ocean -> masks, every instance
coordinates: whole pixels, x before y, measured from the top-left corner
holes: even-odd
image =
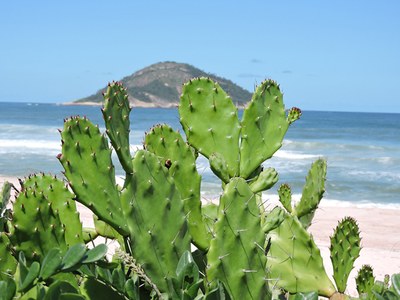
[[[298,197],[301,193],[307,172],[313,161],[321,157],[327,160],[328,164],[326,190],[322,204],[329,205],[353,205],[367,207],[400,208],[400,114],[332,112],[304,111],[301,119],[292,124],[288,131],[282,147],[273,158],[264,163],[265,167],[273,167],[279,172],[279,183],[268,192],[265,197],[276,198],[277,189],[281,183],[288,183],[292,188],[293,193]],[[0,175],[21,177],[38,172],[60,174],[62,168],[55,156],[62,151],[58,129],[62,129],[64,118],[77,115],[86,116],[94,123],[100,125],[100,130],[104,131],[102,116],[99,107],[83,106],[65,106],[53,104],[23,103],[10,103],[0,102]],[[144,135],[154,124],[167,123],[176,129],[180,129],[178,113],[176,109],[147,108],[134,108],[131,114],[131,133],[130,138],[132,152],[141,147]],[[212,198],[221,193],[220,184],[209,168],[206,160],[200,157],[197,164],[199,172],[203,176],[202,192],[204,198]],[[123,172],[114,155],[117,175],[122,176]]]

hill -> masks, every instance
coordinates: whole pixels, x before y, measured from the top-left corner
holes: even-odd
[[[211,74],[205,72],[191,65],[187,64],[172,62],[162,62],[151,65],[132,74],[120,80],[127,89],[130,102],[132,106],[153,107],[174,107],[178,105],[182,89],[182,84],[195,77],[209,77],[213,80],[218,82],[223,89],[231,96],[233,100],[238,106],[242,106],[251,99],[251,93],[230,81],[224,78]],[[94,94],[88,97],[77,100],[73,104],[85,104],[83,103],[100,104],[104,101],[102,94],[106,89],[106,87]]]

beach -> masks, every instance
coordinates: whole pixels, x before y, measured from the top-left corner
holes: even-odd
[[[374,207],[374,208],[365,207],[361,208],[354,205],[339,206],[326,203],[322,200],[320,207],[317,211],[310,229],[316,243],[320,249],[324,260],[324,264],[328,275],[332,275],[332,269],[329,254],[330,237],[339,220],[347,216],[355,218],[358,222],[362,239],[362,249],[359,257],[355,263],[355,267],[350,275],[347,292],[351,295],[356,296],[357,292],[355,286],[355,277],[360,267],[365,264],[370,264],[373,268],[376,280],[383,280],[385,274],[392,274],[400,272],[400,236],[397,231],[399,215],[399,210],[395,209]],[[88,209],[78,203],[78,208],[83,226],[88,227],[93,227],[92,214]],[[18,180],[16,177],[0,176],[0,187],[6,180],[18,186]]]

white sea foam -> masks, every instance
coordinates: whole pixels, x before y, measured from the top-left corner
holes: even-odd
[[[390,180],[391,181],[400,181],[400,174],[392,172],[384,171],[351,171],[347,174],[360,178],[364,178],[366,180],[378,180],[385,179],[386,181]]]
[[[294,160],[313,159],[322,157],[322,155],[309,154],[305,154],[300,152],[296,152],[284,150],[278,150],[274,155],[275,158],[284,159]]]
[[[52,154],[57,153],[61,151],[61,143],[58,141],[39,140],[21,139],[20,140],[0,139],[0,153],[7,153],[11,152],[18,153],[35,153]]]
[[[370,201],[361,200],[357,201],[351,201],[339,200],[335,199],[323,198],[320,203],[319,207],[322,208],[326,207],[327,208],[331,207],[356,208],[368,208],[391,209],[396,209],[400,210],[400,203],[374,203]],[[277,205],[279,205],[279,197],[277,194],[271,195],[263,192],[263,200],[267,208],[272,208]],[[292,197],[293,204],[295,205],[299,202],[301,198],[301,194],[293,194]]]

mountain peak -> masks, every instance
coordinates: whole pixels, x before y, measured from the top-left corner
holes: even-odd
[[[229,80],[203,71],[191,65],[183,63],[171,62],[170,61],[153,64],[121,79],[122,84],[127,88],[128,98],[132,106],[141,107],[175,107],[178,105],[180,96],[182,91],[182,85],[189,80],[195,77],[208,77],[218,82],[223,89],[231,96],[234,102],[243,107],[251,98],[251,93]],[[75,101],[77,104],[86,102],[99,103],[103,102],[102,92],[106,91],[106,86],[96,93],[88,97]]]

